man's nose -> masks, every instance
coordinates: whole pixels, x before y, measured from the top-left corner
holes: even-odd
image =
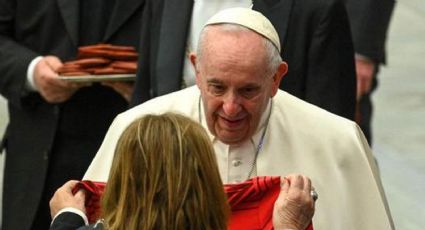
[[[225,97],[223,104],[223,110],[227,116],[234,116],[238,115],[241,111],[242,108],[239,100],[237,96],[233,95],[229,95]]]

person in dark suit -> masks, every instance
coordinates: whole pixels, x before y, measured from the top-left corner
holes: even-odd
[[[284,77],[280,86],[284,90],[304,100],[337,114],[353,120],[355,112],[355,102],[356,84],[354,64],[354,54],[346,11],[342,2],[338,0],[317,1],[313,0],[278,0],[274,1],[262,0],[254,0],[251,7],[265,15],[272,23],[279,33],[282,46],[282,57],[289,67],[287,76]],[[177,0],[157,1],[147,1],[146,12],[142,24],[141,47],[141,55],[139,59],[139,68],[132,105],[137,105],[151,98],[179,90],[184,84],[183,72],[187,50],[188,38],[191,32],[191,19],[197,16],[191,14],[199,1],[183,0]],[[247,7],[251,6],[251,1],[247,1]],[[199,14],[204,14],[201,10]]]
[[[393,9],[395,4],[395,0],[345,0],[351,28],[356,56],[355,58],[357,77],[357,92],[358,108],[356,120],[363,131],[369,143],[372,144],[372,137],[371,122],[373,109],[371,99],[371,95],[376,88],[378,82],[376,77],[379,70],[379,66],[386,63],[385,44],[389,25]]]
[[[48,229],[50,222],[48,201],[58,187],[71,178],[81,178],[100,144],[109,125],[114,117],[128,107],[128,102],[116,91],[100,84],[78,84],[64,82],[58,79],[56,71],[64,62],[75,58],[79,46],[100,43],[108,43],[138,47],[141,17],[144,1],[132,0],[42,0],[38,1],[26,0],[0,0],[0,93],[8,100],[9,123],[2,143],[6,153],[3,193],[2,230]]]

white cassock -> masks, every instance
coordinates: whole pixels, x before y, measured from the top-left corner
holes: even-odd
[[[264,142],[257,159],[254,175],[262,176],[271,175],[284,176],[291,173],[301,173],[311,178],[312,183],[319,195],[313,220],[314,228],[318,230],[378,230],[393,229],[393,224],[383,189],[371,151],[359,127],[353,122],[326,111],[279,90],[275,97],[271,101],[261,119],[258,130],[251,139],[237,147],[224,144],[210,134],[215,150],[222,179],[224,183],[238,182],[247,179],[248,173],[252,167],[252,163],[270,111],[270,117],[264,138]],[[84,177],[87,180],[106,182],[108,177],[117,141],[124,130],[132,121],[146,114],[159,114],[167,112],[175,112],[183,114],[197,121],[201,120],[202,125],[207,128],[202,106],[199,102],[200,92],[196,86],[192,86],[183,90],[159,97],[133,108],[117,116],[111,126],[101,146]]]

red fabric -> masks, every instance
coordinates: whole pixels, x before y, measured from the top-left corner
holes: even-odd
[[[280,192],[280,177],[263,176],[265,177],[256,177],[238,184],[230,184],[223,186],[228,197],[228,200],[232,211],[228,228],[230,230],[238,230],[242,229],[247,230],[256,230],[258,229],[269,230],[273,229],[272,217],[274,204]],[[310,223],[306,230],[313,230],[312,224]]]
[[[89,223],[94,223],[99,219],[100,215],[100,199],[102,194],[103,194],[106,184],[107,183],[102,182],[82,181],[80,181],[74,189],[74,193],[81,189],[87,190],[86,191],[86,203],[85,203],[87,218],[88,216]]]
[[[232,211],[228,228],[230,230],[273,230],[272,219],[273,207],[280,191],[280,177],[263,176],[265,177],[256,177],[241,183],[224,185],[224,189],[228,197],[228,201]],[[100,213],[100,199],[107,183],[103,182],[80,181],[74,189],[74,193],[80,189],[86,189],[86,205],[85,203],[89,223],[94,223],[99,219]],[[312,223],[305,230],[313,230]]]

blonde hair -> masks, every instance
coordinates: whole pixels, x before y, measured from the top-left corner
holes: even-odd
[[[102,214],[107,229],[129,229],[133,230],[150,229],[226,229],[229,210],[226,197],[224,193],[212,145],[206,132],[199,124],[181,115],[169,113],[161,115],[148,115],[133,122],[122,135],[118,143],[106,189],[102,199]]]

